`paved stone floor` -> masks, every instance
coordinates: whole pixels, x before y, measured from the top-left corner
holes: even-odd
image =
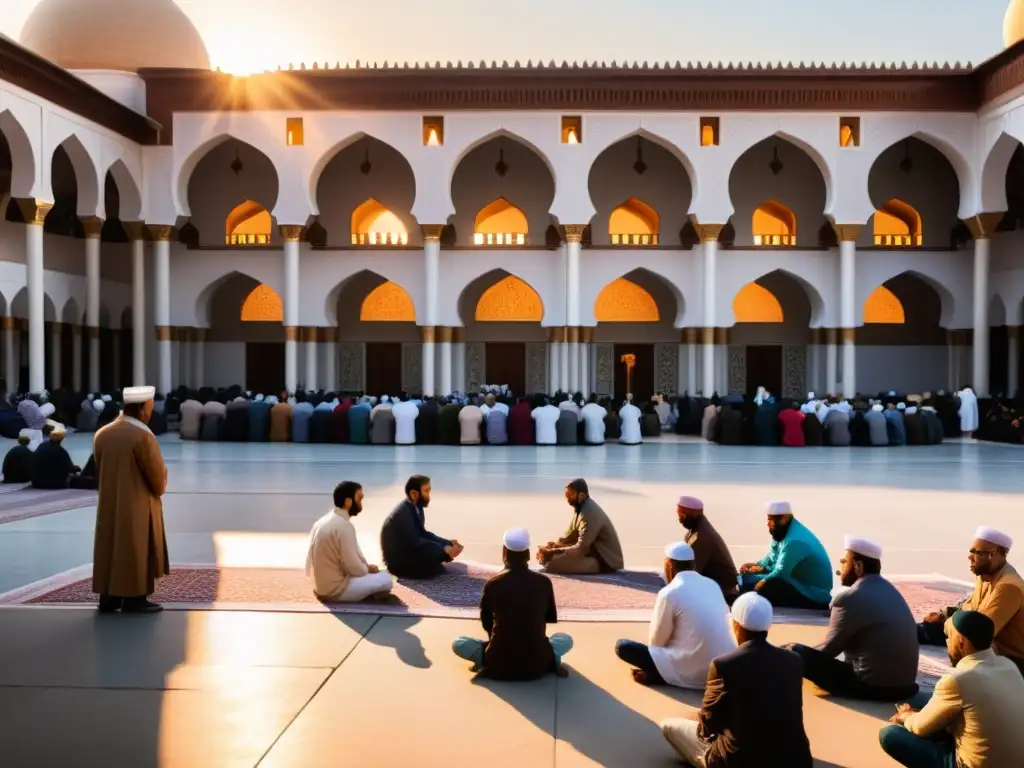
[[[7,607],[0,610],[0,760],[5,766],[291,766],[670,765],[674,762],[656,727],[659,719],[680,714],[699,700],[692,694],[647,690],[633,684],[611,650],[616,637],[644,638],[643,624],[573,623],[564,628],[576,637],[568,679],[513,686],[475,681],[449,648],[453,635],[480,632],[474,621],[273,612],[168,612],[156,617],[99,617],[90,609]],[[1009,447],[960,443],[901,449],[764,449],[669,443],[593,448],[485,448],[195,444],[161,439],[171,475],[165,510],[172,562],[257,567],[299,567],[310,523],[330,507],[330,489],[343,477],[362,481],[367,491],[366,513],[357,521],[368,557],[376,557],[375,531],[411,472],[432,476],[435,495],[427,516],[432,529],[463,541],[470,561],[497,562],[504,528],[525,525],[538,541],[558,534],[569,521],[561,487],[580,474],[617,524],[630,567],[657,567],[664,542],[680,537],[673,506],[679,493],[699,494],[740,562],[756,558],[768,547],[762,505],[768,499],[787,498],[837,558],[846,531],[874,537],[886,544],[885,570],[896,575],[929,574],[967,580],[966,551],[976,524],[999,525],[1024,542],[1019,503],[1024,481],[1024,452]],[[93,508],[0,525],[0,594],[57,575],[91,561]],[[823,698],[808,685],[805,720],[821,766],[893,766],[878,750],[875,733],[888,711]],[[773,640],[817,640],[822,628],[787,625],[774,629]],[[70,436],[68,446],[80,464],[89,456],[89,436]]]

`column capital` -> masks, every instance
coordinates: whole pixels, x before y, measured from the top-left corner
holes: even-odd
[[[141,241],[146,239],[148,232],[146,225],[142,222],[138,221],[130,221],[121,223],[130,241]]]
[[[822,328],[808,328],[808,344],[817,345],[822,343]]]
[[[581,243],[583,235],[586,225],[571,224],[567,224],[563,226],[566,243]]]
[[[104,220],[98,217],[92,216],[80,217],[84,230],[86,239],[96,239],[100,238]]]
[[[690,345],[696,344],[698,339],[698,328],[689,327],[680,329],[680,343]]]
[[[452,327],[452,343],[464,343],[464,327]]]
[[[101,333],[101,328],[98,326],[86,326],[86,334],[89,339],[100,339]]]
[[[158,342],[171,341],[173,340],[173,328],[169,326],[156,326],[155,331],[156,335],[156,339]]]
[[[714,343],[715,329],[710,327],[703,327],[700,329],[701,343],[705,345],[713,345]]]
[[[174,227],[166,225],[147,225],[148,230],[153,240],[159,242],[170,242],[173,237]]]
[[[318,339],[320,343],[328,344],[337,342],[337,327],[332,326],[328,327],[320,327],[318,331]]]
[[[425,224],[421,226],[423,238],[425,242],[440,242],[440,241],[445,225],[441,224]]]
[[[78,324],[73,323],[69,324],[72,332],[73,336],[82,336],[82,326]]]
[[[319,338],[319,328],[314,326],[302,328],[302,340],[305,342],[318,342]]]
[[[727,346],[730,342],[730,337],[731,333],[729,328],[715,328],[714,330],[715,344],[721,346]]]
[[[845,224],[833,223],[832,226],[839,242],[855,242],[858,238],[863,225],[861,224]]]
[[[844,344],[854,344],[856,340],[856,328],[841,328],[841,339]]]
[[[825,343],[829,345],[835,345],[837,342],[838,333],[836,328],[825,328],[824,331]]]
[[[284,326],[285,342],[295,342],[299,340],[299,334],[300,328],[296,326]]]
[[[580,341],[583,343],[593,343],[594,326],[583,326],[579,328],[580,332]]]
[[[0,318],[0,330],[15,330],[17,327],[17,318],[10,316],[4,316]]]
[[[42,226],[47,216],[55,204],[33,198],[17,198],[16,202],[27,225],[31,225]]]
[[[568,343],[578,343],[580,340],[580,329],[577,327],[567,327]]]
[[[978,240],[990,239],[994,233],[996,228],[1004,216],[1006,212],[996,212],[994,213],[980,213],[975,216],[968,218],[964,222],[970,231],[973,239]]]
[[[725,224],[696,224],[695,228],[701,243],[717,242],[721,232],[724,228]]]
[[[286,242],[298,242],[301,240],[305,228],[300,225],[279,225],[279,232],[282,238]]]
[[[424,343],[434,343],[436,334],[434,326],[420,326],[421,341]]]
[[[439,343],[451,343],[453,334],[452,333],[452,327],[440,326],[436,328],[436,341]]]

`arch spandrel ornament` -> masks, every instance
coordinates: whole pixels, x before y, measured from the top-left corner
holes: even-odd
[[[395,283],[389,281],[380,285],[368,294],[361,305],[360,314],[360,322],[415,322],[415,308],[413,300],[403,288]]]
[[[241,311],[241,322],[283,322],[283,302],[280,296],[271,288],[263,283],[252,290],[243,303]]]
[[[649,292],[632,281],[620,277],[607,285],[596,298],[594,308],[595,319],[598,323],[623,322],[660,322],[660,314],[657,302]]]
[[[510,274],[484,291],[477,303],[474,319],[479,322],[541,322],[543,315],[543,303],[538,293],[524,281]]]

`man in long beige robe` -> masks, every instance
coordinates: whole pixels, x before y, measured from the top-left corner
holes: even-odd
[[[162,511],[161,497],[166,490],[167,472],[157,440],[147,425],[153,411],[154,387],[134,387],[123,390],[125,409],[119,417],[96,433],[94,440],[94,456],[98,479],[98,501],[94,551],[93,590],[100,595],[99,610],[103,612],[150,613],[163,609],[147,599],[154,592],[156,579],[169,574],[169,562]]]

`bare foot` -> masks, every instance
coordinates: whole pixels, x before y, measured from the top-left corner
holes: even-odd
[[[648,682],[646,674],[643,670],[637,669],[633,669],[632,674],[635,682],[639,684],[644,686],[648,685]]]
[[[569,676],[569,672],[567,668],[563,665],[559,665],[555,673],[557,678],[566,678]]]

